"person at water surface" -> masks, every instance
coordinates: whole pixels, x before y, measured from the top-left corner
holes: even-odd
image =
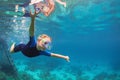
[[[22,11],[25,15],[24,16],[28,15],[26,16],[29,16],[27,12],[30,12],[28,11],[24,8],[30,5],[34,5],[34,7],[39,13],[39,11],[45,15],[46,16],[48,16],[54,11],[55,7],[55,2],[56,2],[64,6],[65,8],[66,6],[66,2],[59,0],[30,0],[28,1],[23,4],[19,5],[17,4],[15,7],[15,12],[19,12],[18,11],[19,6],[22,7]]]
[[[50,52],[46,51],[46,50],[51,48],[51,44],[52,40],[51,37],[46,34],[39,35],[36,42],[36,39],[35,41],[34,31],[35,29],[34,28],[35,18],[39,12],[36,12],[36,9],[34,13],[30,12],[31,20],[31,22],[29,30],[29,34],[30,38],[28,43],[26,44],[21,44],[23,43],[16,45],[17,44],[13,43],[10,49],[10,52],[13,53],[21,51],[25,56],[30,57],[35,57],[41,55],[49,56],[56,57],[64,59],[69,62],[69,58],[70,60],[69,56],[65,56],[63,55]]]

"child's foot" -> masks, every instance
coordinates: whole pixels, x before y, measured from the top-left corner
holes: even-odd
[[[10,49],[10,53],[13,53],[14,51],[15,43],[13,43]]]

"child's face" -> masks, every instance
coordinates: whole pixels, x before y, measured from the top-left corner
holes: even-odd
[[[49,38],[41,38],[43,39],[38,39],[37,42],[37,47],[40,49],[45,50],[46,49],[50,49],[51,39]]]

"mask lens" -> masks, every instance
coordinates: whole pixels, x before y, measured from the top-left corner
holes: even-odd
[[[48,42],[44,44],[44,47],[49,50],[51,50],[51,44],[52,43]]]
[[[46,49],[51,50],[51,42],[48,42],[43,39],[44,40],[42,40],[44,44],[43,45]]]

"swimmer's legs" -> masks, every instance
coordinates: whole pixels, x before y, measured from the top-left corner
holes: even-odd
[[[19,52],[19,51],[23,51],[26,45],[24,44],[15,45],[15,43],[13,43],[10,49],[10,53]]]

